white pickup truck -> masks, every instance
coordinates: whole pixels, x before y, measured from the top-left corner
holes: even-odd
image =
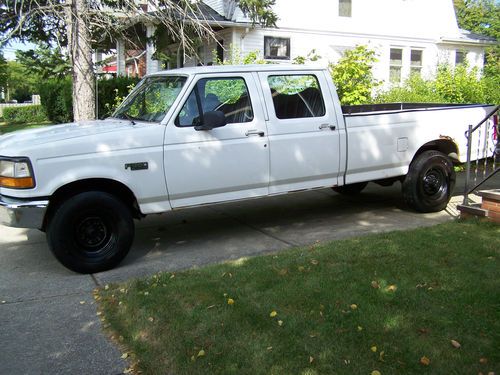
[[[46,232],[49,247],[62,264],[76,272],[91,273],[115,267],[128,253],[134,239],[134,220],[146,215],[195,206],[329,187],[341,193],[359,193],[370,180],[386,186],[400,180],[404,197],[410,208],[423,212],[443,210],[449,201],[455,181],[453,162],[465,162],[467,125],[478,123],[492,107],[480,105],[393,105],[341,107],[334,85],[327,70],[304,66],[260,65],[186,68],[155,73],[144,78],[111,117],[105,120],[64,124],[9,134],[0,137],[0,223],[13,227],[36,228]]]

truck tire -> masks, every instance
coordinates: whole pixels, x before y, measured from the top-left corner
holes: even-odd
[[[349,184],[341,186],[332,187],[332,189],[336,192],[340,194],[347,195],[356,195],[360,193],[367,186],[368,182],[361,182],[359,183]]]
[[[58,206],[49,218],[47,232],[47,238],[50,249],[57,259],[66,267],[78,273],[95,273],[111,269],[120,263],[128,253],[132,244],[134,236],[134,223],[130,209],[121,201],[110,194],[103,192],[93,191],[81,193],[70,198]]]
[[[406,175],[402,185],[402,190],[404,199],[407,205],[417,211],[422,212],[437,212],[443,210],[447,205],[451,197],[455,183],[456,177],[451,159],[441,152],[431,150],[424,152],[416,157],[410,165],[408,174]]]

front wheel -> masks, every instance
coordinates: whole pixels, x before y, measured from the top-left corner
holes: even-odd
[[[130,209],[121,201],[108,193],[94,191],[81,193],[72,197],[57,207],[49,219],[47,231],[47,238],[50,249],[58,260],[66,267],[76,272],[83,273],[93,273],[108,270],[114,267],[123,260],[128,253],[132,244],[134,236],[134,223]]]
[[[442,152],[432,151],[426,151],[416,157],[410,165],[409,171],[404,180],[402,186],[402,190],[405,201],[412,208],[420,212],[437,212],[443,210],[447,205],[450,199],[455,183],[456,177],[451,159]]]

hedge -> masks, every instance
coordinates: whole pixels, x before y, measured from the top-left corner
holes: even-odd
[[[61,123],[73,121],[72,100],[72,80],[69,78],[64,80],[50,80],[43,82],[40,86],[40,93],[42,106],[44,107],[48,118],[55,123]],[[116,77],[109,79],[100,79],[97,81],[98,95],[98,117],[102,119],[110,116],[120,101],[130,92],[131,88],[139,82],[139,78],[129,77]]]
[[[63,80],[58,80],[54,79],[48,80],[42,83],[39,88],[40,91],[41,103],[45,110],[50,121],[54,123],[60,123],[71,122],[73,118],[72,101],[72,82],[70,78]]]
[[[47,116],[44,109],[42,105],[29,105],[27,106],[7,107],[3,109],[3,117],[6,122],[11,123],[37,123],[47,121]]]

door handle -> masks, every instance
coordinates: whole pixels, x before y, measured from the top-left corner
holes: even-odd
[[[246,131],[245,135],[248,137],[249,136],[256,135],[262,137],[265,135],[264,131],[253,129],[251,130]]]
[[[333,131],[334,130],[336,129],[336,125],[324,123],[325,124],[321,124],[319,127],[320,130],[326,129],[328,128]]]

